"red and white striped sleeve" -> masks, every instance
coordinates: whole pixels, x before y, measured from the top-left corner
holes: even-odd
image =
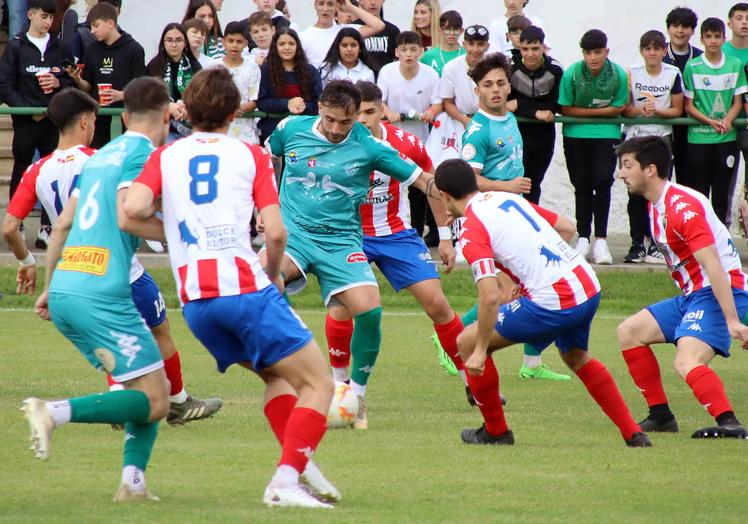
[[[34,207],[37,201],[36,184],[40,171],[41,162],[37,162],[28,167],[23,176],[8,206],[7,213],[21,220],[25,219]]]
[[[278,192],[276,183],[275,174],[270,154],[259,146],[253,145],[248,145],[254,161],[255,167],[255,174],[253,184],[253,198],[258,211],[270,205],[279,204]]]
[[[484,225],[477,217],[468,215],[467,219],[463,225],[460,240],[464,255],[472,270],[475,282],[488,277],[494,278],[496,273],[496,268],[490,236]]]
[[[140,183],[149,187],[153,193],[154,197],[161,195],[162,189],[162,175],[161,156],[164,150],[168,146],[162,146],[154,151],[147,160],[140,175],[134,180],[134,183]]]
[[[530,204],[537,213],[553,227],[555,227],[558,221],[559,217],[557,213],[535,204],[529,201]]]

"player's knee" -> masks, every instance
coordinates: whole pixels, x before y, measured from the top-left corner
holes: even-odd
[[[623,349],[628,349],[636,344],[635,337],[636,331],[636,322],[634,321],[634,317],[629,317],[619,324],[617,331],[617,335],[619,346]]]
[[[451,321],[454,316],[454,314],[446,298],[443,294],[437,294],[423,301],[422,305],[426,313],[434,323],[443,324]]]
[[[674,361],[674,368],[676,372],[681,378],[685,380],[686,376],[696,367],[702,363],[700,362],[687,353],[683,352],[677,352]]]
[[[457,336],[457,341],[458,351],[460,356],[462,360],[467,360],[473,352],[474,348],[474,343],[472,335],[466,330]]]
[[[169,412],[170,403],[167,395],[158,395],[148,394],[150,409],[150,421],[157,421],[166,418]]]

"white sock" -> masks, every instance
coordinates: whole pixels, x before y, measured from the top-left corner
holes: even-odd
[[[47,409],[54,421],[56,428],[71,421],[71,406],[69,400],[46,402]]]
[[[297,470],[291,466],[287,465],[280,465],[277,469],[273,477],[271,483],[284,486],[293,485],[297,485],[299,482],[299,474]]]
[[[359,397],[365,397],[366,385],[361,385],[356,383],[355,381],[351,380],[350,385],[354,393]]]
[[[539,367],[542,363],[542,357],[539,355],[524,355],[523,360],[524,366],[533,369]]]
[[[146,489],[144,472],[135,466],[128,465],[123,468],[122,477],[122,483],[127,484],[131,491],[143,492]]]
[[[459,370],[460,377],[461,377],[463,381],[465,386],[468,386],[468,384],[466,372],[463,368],[462,370]]]
[[[185,389],[183,388],[180,392],[175,395],[171,395],[169,398],[170,403],[181,404],[182,404],[187,400],[188,396],[188,395]]]
[[[335,382],[347,382],[350,378],[349,367],[332,367],[332,374]]]

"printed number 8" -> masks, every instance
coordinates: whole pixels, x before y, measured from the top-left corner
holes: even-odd
[[[217,183],[216,176],[218,173],[219,158],[215,155],[199,155],[192,158],[189,163],[189,174],[192,179],[190,185],[190,198],[194,203],[199,205],[213,202],[217,196]]]

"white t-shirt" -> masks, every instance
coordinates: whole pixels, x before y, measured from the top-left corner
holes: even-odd
[[[649,75],[644,64],[637,64],[630,67],[629,74],[629,89],[634,106],[643,107],[647,99],[653,99],[655,108],[661,110],[671,108],[672,95],[683,93],[682,81],[680,71],[676,66],[663,63],[662,70],[658,76],[654,77]],[[645,124],[641,125],[626,126],[623,131],[627,138],[631,138],[635,136],[664,136],[672,134],[672,125]]]
[[[405,79],[401,73],[399,62],[393,62],[385,65],[380,71],[377,83],[383,94],[383,99],[393,112],[406,114],[413,110],[418,113],[424,113],[431,105],[440,103],[439,88],[440,77],[429,65],[419,64],[418,72],[415,77],[409,80]],[[418,121],[405,121],[396,123],[396,126],[409,132],[426,141],[429,135],[428,124]]]
[[[375,82],[375,77],[373,72],[369,67],[359,60],[356,66],[350,69],[349,69],[340,62],[328,73],[324,68],[322,72],[322,80],[325,87],[331,80],[348,80],[355,84],[359,80],[371,82]]]
[[[250,50],[246,46],[242,52],[242,58],[246,60],[248,59],[253,61],[257,64],[257,58],[261,57],[266,59],[269,53],[269,49],[263,49],[256,47]]]
[[[252,101],[256,101],[258,97],[261,74],[259,66],[252,60],[244,60],[240,66],[234,67],[230,67],[222,60],[216,62],[231,71],[233,80],[240,92],[242,104]],[[249,143],[256,144],[260,143],[257,131],[256,119],[252,118],[236,118],[231,124],[227,134]]]
[[[477,113],[479,106],[479,101],[478,97],[475,93],[475,83],[468,75],[469,66],[464,55],[446,63],[442,70],[442,77],[439,91],[439,95],[442,100],[447,99],[454,98],[458,110],[466,115],[471,115]]]
[[[197,59],[203,69],[207,69],[220,63],[222,61],[219,59],[215,59],[208,56],[203,53],[201,53]]]
[[[490,46],[488,52],[490,53],[502,51],[508,58],[511,58],[512,43],[507,38],[507,17],[502,15],[490,23],[488,27],[489,33],[489,40]],[[528,15],[526,11],[524,16],[530,20],[533,26],[541,28],[545,31],[545,25],[542,18],[532,15]],[[549,50],[552,47],[547,34],[544,43]]]
[[[26,35],[30,42],[36,46],[39,50],[42,55],[45,53],[47,45],[50,39],[49,33],[45,34],[44,36],[39,38],[33,37],[27,32]]]
[[[329,28],[319,28],[313,25],[305,29],[299,33],[299,37],[308,60],[311,65],[318,69],[323,65],[325,58],[339,31],[346,27],[351,27],[359,30],[360,25],[342,25],[334,24]]]

